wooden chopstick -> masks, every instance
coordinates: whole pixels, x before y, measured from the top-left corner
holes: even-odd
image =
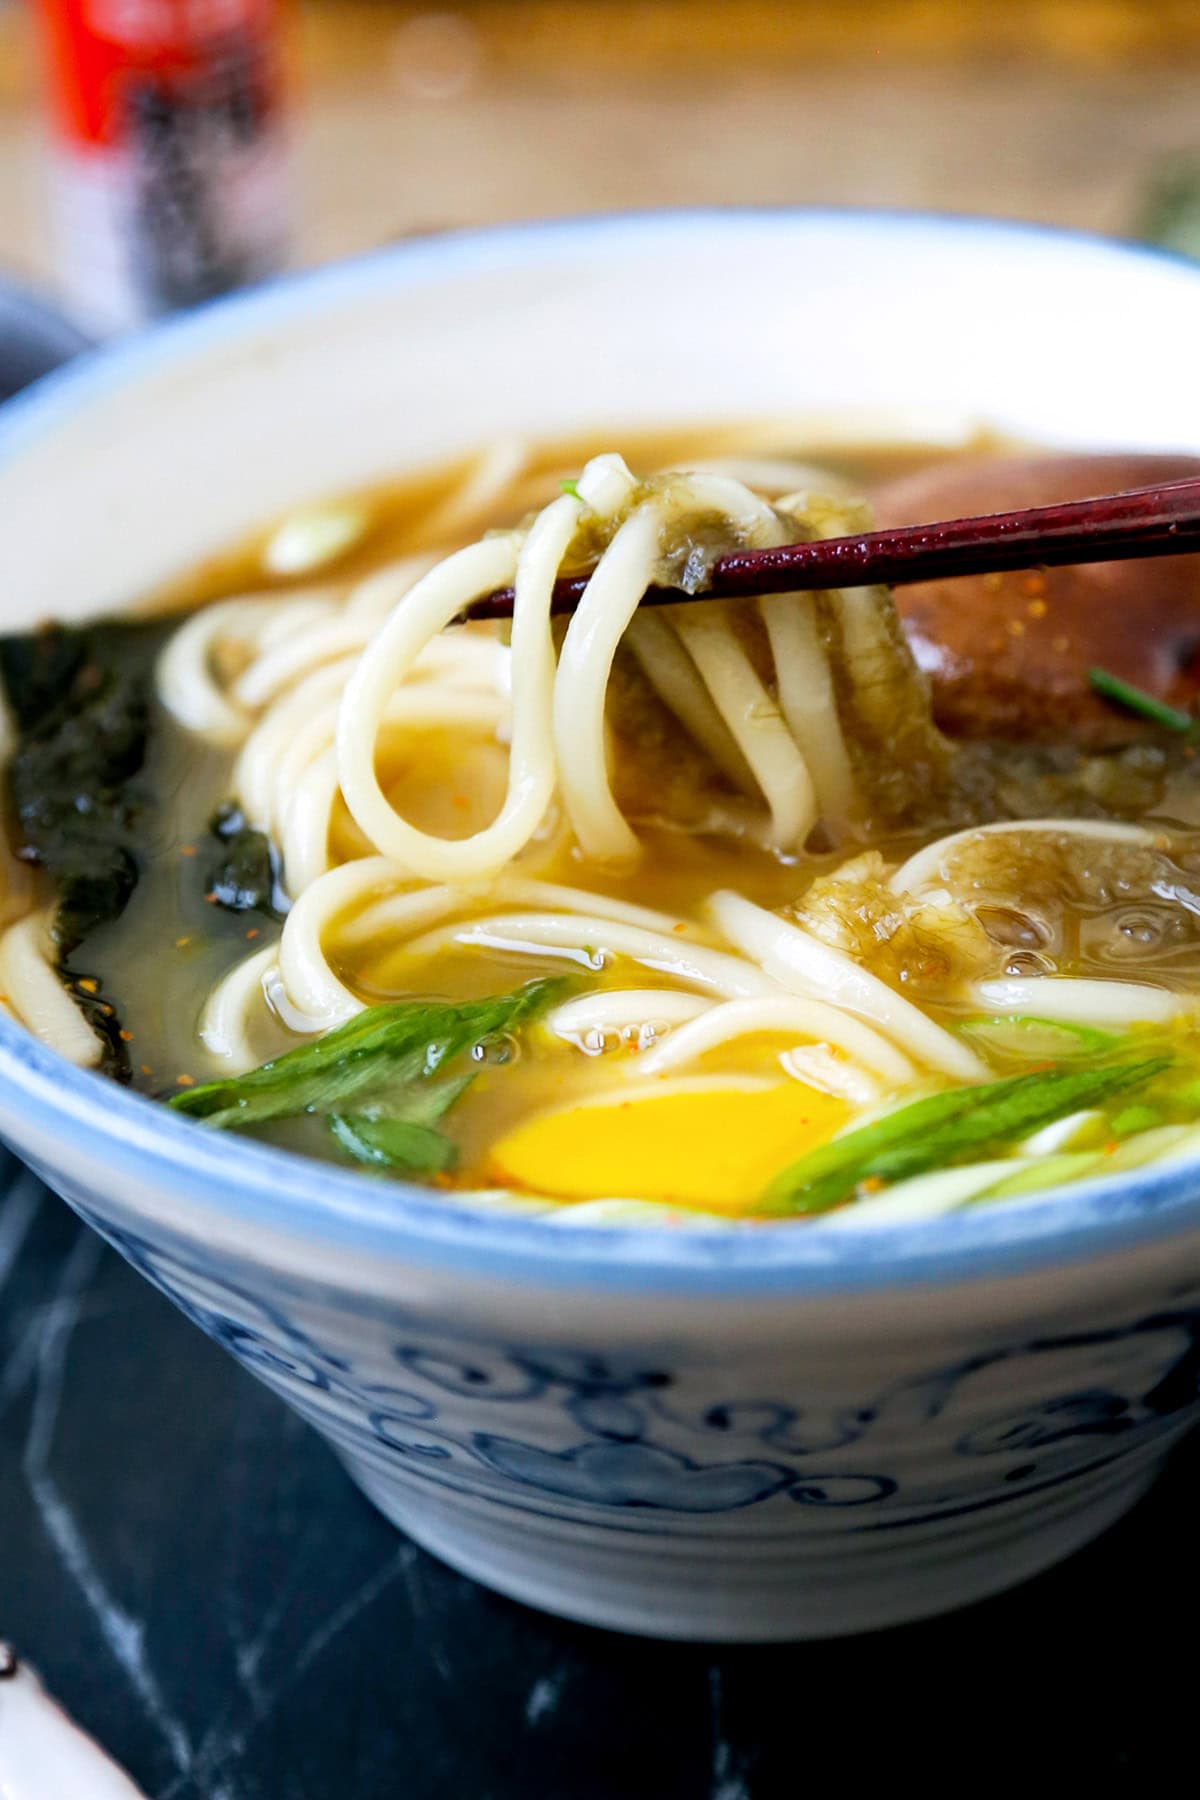
[[[1200,477],[1085,500],[758,550],[728,552],[714,564],[708,586],[699,595],[664,587],[649,588],[642,604],[655,605],[876,584],[901,585],[941,578],[1172,555],[1200,549]],[[511,616],[514,590],[507,587],[478,598],[467,611],[471,619]],[[559,579],[553,590],[553,611],[572,612],[586,586],[587,577]]]

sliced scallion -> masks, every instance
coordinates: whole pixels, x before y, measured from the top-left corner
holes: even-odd
[[[1105,699],[1146,720],[1182,734],[1193,734],[1198,722],[1188,713],[1172,706],[1105,669],[1094,667],[1088,670],[1089,683],[1093,691]]]

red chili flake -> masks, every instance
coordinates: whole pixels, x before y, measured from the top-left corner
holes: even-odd
[[[179,850],[179,855],[186,857],[193,857],[197,855],[197,851],[196,846],[189,844],[183,844]]]
[[[211,891],[204,894],[204,900],[210,904],[217,904],[218,897],[215,891]]]
[[[96,979],[88,977],[83,977],[78,980],[77,984],[78,988],[89,994],[94,994],[98,992],[99,984]]]
[[[673,933],[680,934],[686,932],[688,924],[684,921],[679,921],[672,927]]]
[[[133,1033],[126,1029],[121,1029],[118,1035],[122,1042],[129,1043],[133,1041]]]
[[[869,1194],[878,1192],[884,1187],[884,1180],[876,1175],[865,1179],[859,1184],[862,1191]]]
[[[247,939],[252,940],[256,938],[260,933],[258,928],[251,928],[246,931],[245,935]]]
[[[187,1074],[181,1074],[176,1075],[176,1084],[181,1087],[187,1088],[195,1085],[195,1078]]]
[[[1033,597],[1041,595],[1044,591],[1044,577],[1039,573],[1035,573],[1026,577],[1022,584],[1022,590],[1026,596]]]
[[[187,936],[183,936],[175,939],[175,947],[181,949],[188,946],[192,940]]]
[[[469,805],[469,800],[467,796],[462,794],[457,794],[452,797],[451,803],[454,807],[465,810]]]
[[[140,1065],[141,1073],[146,1076],[150,1076],[153,1072],[150,1065],[144,1064]]]

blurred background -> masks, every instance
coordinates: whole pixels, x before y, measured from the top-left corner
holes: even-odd
[[[319,262],[433,228],[534,215],[669,204],[828,202],[992,212],[1200,244],[1200,2],[1193,0],[764,0],[484,0],[436,9],[387,0],[298,0],[283,22],[284,100],[296,199],[286,254],[293,263]],[[49,106],[36,17],[45,0],[0,0],[0,263],[8,272],[52,283],[91,249],[56,249],[50,224]],[[182,0],[124,0],[127,8],[182,4]]]

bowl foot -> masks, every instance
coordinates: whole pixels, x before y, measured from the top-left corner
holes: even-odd
[[[443,1490],[434,1500],[425,1488],[344,1457],[352,1477],[387,1518],[438,1559],[509,1598],[568,1619],[639,1635],[678,1640],[746,1643],[835,1637],[890,1627],[956,1609],[1020,1583],[1068,1556],[1112,1524],[1143,1495],[1159,1471],[1161,1459],[1098,1470],[1053,1492],[1007,1507],[877,1532],[811,1531],[805,1528],[764,1538],[752,1530],[715,1539],[696,1518],[610,1528],[576,1520],[533,1515],[504,1504]]]

